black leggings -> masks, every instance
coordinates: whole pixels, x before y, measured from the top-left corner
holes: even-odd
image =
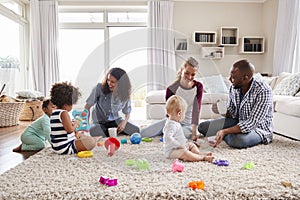
[[[92,124],[90,130],[90,135],[92,136],[96,136],[109,137],[108,128],[114,127],[118,127],[118,123],[119,125],[123,120],[124,119],[120,118],[114,121],[101,122]],[[125,128],[120,134],[132,135],[134,133],[140,133],[140,131],[139,127],[129,122],[128,121],[125,127]]]

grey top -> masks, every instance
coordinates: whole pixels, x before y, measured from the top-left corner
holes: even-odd
[[[101,88],[101,84],[97,84],[92,90],[91,94],[89,96],[86,101],[87,104],[93,107],[91,114],[92,118],[92,123],[98,123],[110,121],[113,121],[119,118],[120,118],[119,113],[119,111],[121,111],[125,114],[129,114],[131,111],[131,102],[129,98],[127,101],[122,101],[117,97],[113,97],[111,92],[107,94],[104,94]]]

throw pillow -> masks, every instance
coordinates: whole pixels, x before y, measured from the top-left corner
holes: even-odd
[[[285,95],[292,96],[296,94],[299,90],[300,86],[300,73],[295,73],[297,74],[293,74],[285,78],[278,84],[277,83],[273,92],[276,95]]]
[[[202,83],[205,91],[208,93],[227,93],[229,92],[227,87],[224,81],[222,76],[220,75],[212,75],[214,76],[203,77],[199,79]]]
[[[43,94],[40,92],[32,90],[21,90],[23,91],[19,91],[15,93],[17,94],[19,98],[34,98],[43,97]]]

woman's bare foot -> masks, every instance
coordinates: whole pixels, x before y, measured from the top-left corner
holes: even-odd
[[[22,150],[21,151],[22,144],[19,145],[19,146],[13,149],[13,152],[21,152]]]
[[[213,155],[212,152],[209,152],[204,154],[207,156],[212,156]]]

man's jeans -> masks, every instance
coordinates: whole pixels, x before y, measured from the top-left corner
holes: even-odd
[[[248,133],[228,134],[222,139],[231,147],[236,148],[245,148],[254,146],[262,143],[262,139],[259,134],[254,131],[256,130],[252,130],[252,131]],[[200,123],[198,127],[198,131],[204,135],[206,137],[215,136],[219,130],[226,128],[232,127],[238,124],[238,119],[228,118],[218,118],[220,119],[216,119],[207,121]]]

